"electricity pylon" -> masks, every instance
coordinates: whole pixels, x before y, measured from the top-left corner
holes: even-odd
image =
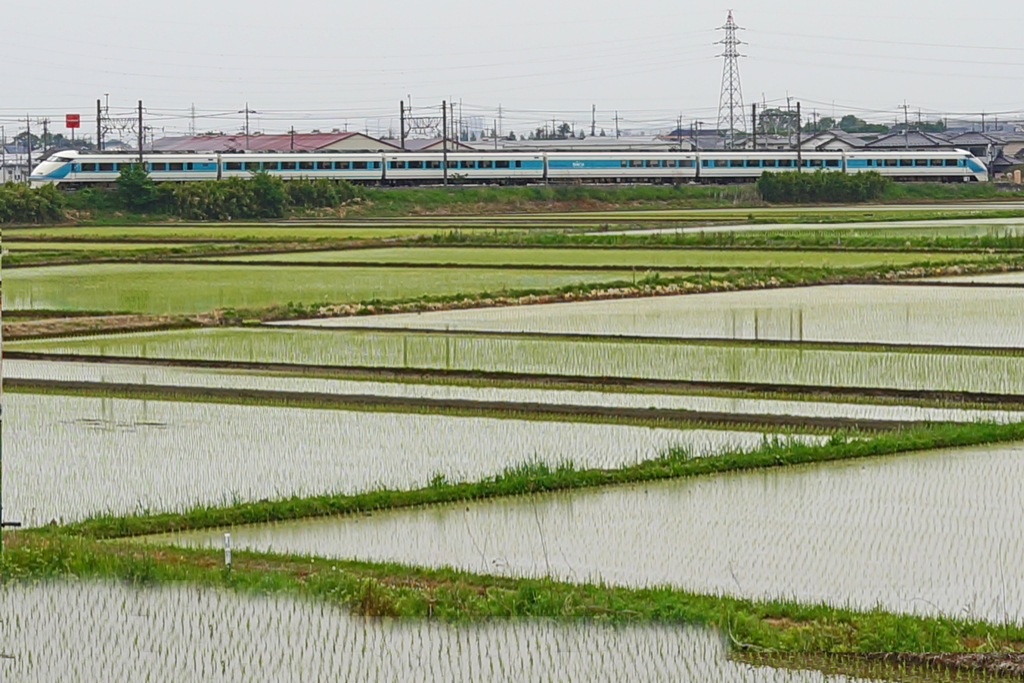
[[[737,38],[737,31],[742,29],[736,25],[730,9],[726,24],[718,29],[726,31],[724,39],[715,44],[724,44],[724,51],[720,56],[724,58],[723,73],[719,106],[718,129],[726,136],[726,147],[731,148],[735,147],[737,134],[743,131],[745,116],[739,72],[739,45],[745,44]]]

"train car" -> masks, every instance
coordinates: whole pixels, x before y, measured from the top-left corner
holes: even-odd
[[[89,185],[114,184],[125,166],[139,165],[138,154],[85,154],[74,151],[63,151],[55,154],[37,166],[29,178],[33,187],[53,183],[71,188]],[[174,181],[180,182],[218,178],[218,155],[206,154],[168,154],[158,156],[144,155],[146,169],[156,182]]]
[[[946,182],[983,182],[989,179],[988,170],[982,162],[967,151],[958,149],[950,151],[934,151],[928,150],[870,151],[864,150],[845,152],[846,173],[854,173],[877,171],[882,175],[896,180]]]
[[[582,153],[555,152],[546,154],[547,166],[547,178],[554,181],[630,182],[690,181],[697,176],[696,155],[691,153],[661,153],[657,152],[603,153],[586,152]]]
[[[344,179],[357,182],[380,182],[383,172],[383,159],[379,153],[331,153],[313,152],[285,153],[268,152],[264,153],[219,153],[222,177],[251,177],[253,173],[264,172],[287,180],[324,178],[331,179]]]
[[[542,154],[486,152],[469,153],[465,152],[447,153],[447,164],[449,181],[454,178],[463,182],[511,182],[543,181],[544,177],[545,162]],[[407,156],[399,154],[396,158]]]
[[[700,179],[705,182],[736,182],[756,180],[764,172],[786,172],[798,170],[798,162],[803,162],[799,169],[805,172],[812,172],[822,169],[829,171],[843,171],[842,152],[808,152],[802,154],[799,160],[796,152],[735,152],[717,151],[700,153]]]

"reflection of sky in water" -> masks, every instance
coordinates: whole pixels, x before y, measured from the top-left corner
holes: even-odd
[[[278,596],[227,593],[205,588],[141,588],[109,583],[52,583],[6,586],[0,594],[0,640],[3,644],[0,675],[5,680],[43,683],[72,680],[171,681],[308,683],[312,681],[399,681],[403,683],[513,683],[551,680],[566,683],[818,683],[847,681],[813,672],[754,667],[729,661],[720,635],[691,627],[660,625],[610,625],[595,621],[499,620],[468,624],[448,624],[438,620],[364,618],[352,616],[334,605]]]
[[[376,327],[515,332],[761,340],[857,342],[928,345],[968,345],[1024,347],[1024,320],[1020,311],[1024,295],[1020,290],[907,287],[880,285],[847,285],[719,293],[679,296],[376,316],[309,320],[305,324],[316,327]]]
[[[386,512],[355,518],[329,518],[231,529],[235,546],[282,552],[463,568],[474,572],[555,576],[575,581],[598,580],[627,585],[671,585],[702,592],[852,604],[866,610],[880,604],[883,609],[1024,622],[1024,508],[1024,446],[1005,445],[715,476],[659,483]],[[191,533],[171,538],[218,545],[220,531]]]
[[[422,486],[440,473],[450,480],[477,480],[523,463],[541,461],[554,465],[569,460],[581,467],[613,467],[653,458],[679,445],[698,455],[727,448],[755,448],[763,436],[753,432],[659,429],[609,424],[565,423],[451,416],[261,407],[241,405],[125,400],[22,394],[5,396],[4,450],[13,456],[4,459],[4,517],[32,525],[56,519],[70,520],[109,511],[120,514],[142,510],[167,511],[185,507],[294,496]]]

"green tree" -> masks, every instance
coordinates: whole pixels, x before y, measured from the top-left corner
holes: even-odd
[[[157,198],[156,185],[143,165],[133,164],[128,166],[122,165],[117,182],[117,193],[126,208],[132,211],[144,211],[153,208]]]

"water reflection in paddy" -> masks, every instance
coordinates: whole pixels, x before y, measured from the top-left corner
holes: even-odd
[[[519,575],[551,575],[576,581],[597,580],[630,585],[669,584],[696,591],[875,607],[901,612],[971,616],[997,621],[1024,622],[1024,496],[1024,445],[944,451],[810,467],[778,469],[615,488],[382,513],[367,517],[337,518],[232,529],[237,545],[259,549],[436,566],[449,565],[477,572]],[[173,537],[178,542],[220,544],[220,531]]]

